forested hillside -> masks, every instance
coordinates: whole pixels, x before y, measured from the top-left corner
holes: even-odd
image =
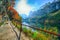
[[[23,22],[25,22],[28,23],[29,25],[31,25],[31,26],[36,26],[36,27],[46,30],[50,31],[50,32],[54,32],[58,34],[60,33],[60,25],[59,25],[60,24],[60,6],[59,5],[60,5],[60,1],[59,2],[53,2],[53,3],[50,3],[47,5],[44,6],[43,9],[39,9],[40,10],[34,11],[34,12],[31,12],[31,14],[29,15],[29,17],[23,20]],[[49,37],[48,39],[50,38],[51,40],[52,38],[56,40],[59,40],[57,38],[59,38],[60,39],[60,37],[56,37],[54,36],[54,38],[53,37],[52,35],[47,37]],[[46,35],[46,36],[49,35],[48,33],[47,35],[46,34],[44,34],[44,32],[42,32],[43,33],[43,35]],[[52,38],[50,38],[50,37],[52,37]],[[57,6],[57,7],[56,6]],[[41,35],[42,35],[42,34]],[[56,39],[55,39],[56,38]]]
[[[37,16],[32,18],[27,18],[27,19],[25,19],[25,22],[27,22],[29,24],[33,26],[35,26],[38,27],[44,30],[47,30],[51,32],[54,32],[58,34],[60,33],[60,10],[57,11],[53,13],[50,13],[40,17],[40,16]],[[54,39],[54,40],[58,40],[58,38],[60,38],[60,37],[54,36],[53,35],[49,35],[49,34],[45,33],[43,31],[40,32],[41,33],[40,35],[43,35],[43,37],[45,38],[45,37],[48,37],[48,38],[46,38],[47,39],[50,40],[50,39],[53,40]],[[37,37],[38,35],[35,34]],[[38,31],[37,31],[38,32]],[[37,33],[38,34],[38,33]],[[40,36],[39,37],[40,37]],[[40,39],[41,39],[41,38]]]

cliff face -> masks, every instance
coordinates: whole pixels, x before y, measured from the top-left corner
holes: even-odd
[[[60,18],[60,10],[59,12],[60,8],[59,4],[60,6],[60,1],[55,1],[57,2],[53,2],[45,5],[44,6],[43,8],[33,12],[31,12],[30,16],[29,14],[30,17],[24,20],[26,22],[31,24],[32,25],[36,25],[40,27],[41,23],[43,26],[46,25],[50,26],[48,25],[53,26],[58,26],[59,22],[60,23],[59,19],[60,20],[59,16]],[[53,15],[53,16],[52,17],[52,15]]]
[[[42,8],[40,7],[37,11],[31,12],[29,16],[32,17],[38,16],[42,16],[47,14],[55,12],[59,10],[60,10],[60,1],[55,1],[57,2],[48,3],[42,6]]]

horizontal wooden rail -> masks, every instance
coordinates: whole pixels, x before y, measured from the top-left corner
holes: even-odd
[[[41,31],[51,34],[58,36],[60,36],[60,34],[54,33],[56,32],[51,32],[47,30],[44,30],[40,28],[33,26],[31,26],[24,24],[21,25],[25,26],[35,29],[39,31]]]
[[[55,35],[60,37],[60,34],[54,33],[56,32],[51,32],[47,30],[44,30],[35,26],[25,25],[27,24],[23,24],[21,25],[26,26],[32,28],[36,30],[45,32],[51,34]],[[20,23],[16,20],[14,20],[18,22],[15,23],[20,24]]]

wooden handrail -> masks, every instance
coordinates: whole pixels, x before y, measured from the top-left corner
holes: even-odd
[[[23,26],[27,26],[31,28],[36,29],[36,30],[45,32],[51,34],[58,36],[60,36],[60,34],[54,33],[56,32],[51,32],[47,30],[44,30],[40,28],[34,26],[30,26],[25,24],[22,24]]]
[[[32,28],[36,30],[45,32],[51,34],[55,35],[60,37],[60,34],[54,33],[56,32],[51,32],[47,30],[44,30],[35,26],[25,25],[27,24],[23,24],[21,25],[26,26]],[[18,22],[17,23],[18,25]]]

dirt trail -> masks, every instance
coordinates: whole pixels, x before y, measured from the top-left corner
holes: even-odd
[[[15,34],[11,28],[8,24],[4,24],[1,28],[0,26],[0,40],[16,40],[17,39]]]
[[[7,23],[9,24],[3,24],[0,28],[0,40],[17,40],[17,38],[15,32],[13,31],[11,26],[9,22]],[[21,33],[21,40],[28,40],[30,39],[23,34],[25,33]],[[13,28],[17,31],[18,34],[19,32],[17,28]],[[14,26],[13,24],[12,26]]]

